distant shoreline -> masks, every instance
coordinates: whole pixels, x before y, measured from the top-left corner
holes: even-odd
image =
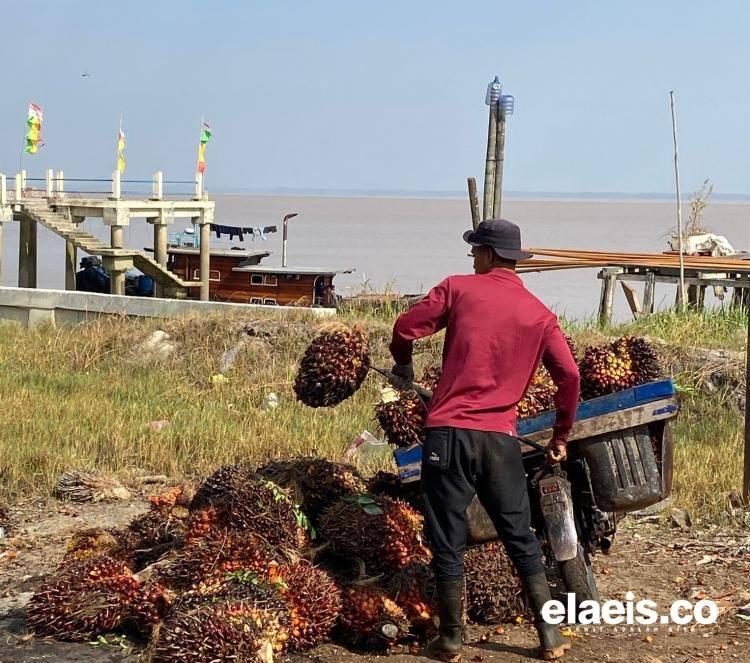
[[[379,190],[289,189],[285,188],[261,189],[240,189],[216,187],[211,189],[211,193],[221,195],[244,196],[292,197],[349,198],[421,199],[436,200],[466,200],[467,194],[456,191],[415,191]],[[581,192],[575,193],[553,192],[511,192],[504,193],[505,200],[523,201],[578,202],[633,202],[656,203],[674,203],[674,195],[661,193],[641,193],[635,194],[616,192]],[[750,203],[750,194],[715,194],[711,198],[711,203]],[[683,195],[683,202],[689,201],[691,195]]]

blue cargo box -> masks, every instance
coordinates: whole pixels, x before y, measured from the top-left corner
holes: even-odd
[[[577,408],[576,422],[592,419],[619,411],[628,410],[659,401],[664,401],[649,413],[654,420],[676,414],[677,409],[674,384],[671,380],[662,380],[648,383],[580,403]],[[395,449],[393,453],[401,481],[405,483],[419,480],[421,473],[422,448],[419,443],[409,447]],[[552,428],[556,416],[555,410],[517,421],[517,432],[519,436],[529,436]]]

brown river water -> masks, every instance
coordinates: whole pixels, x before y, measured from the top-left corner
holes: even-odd
[[[467,200],[439,198],[331,197],[216,194],[216,222],[231,225],[254,226],[278,225],[279,233],[269,235],[267,241],[246,239],[242,246],[273,251],[266,264],[281,264],[281,219],[285,213],[296,212],[300,215],[289,224],[289,265],[357,269],[353,274],[341,274],[336,280],[337,292],[345,296],[361,290],[364,282],[372,290],[390,289],[409,294],[423,292],[448,274],[471,272],[471,261],[460,235],[471,225]],[[675,204],[667,201],[617,201],[529,199],[508,199],[503,202],[503,216],[521,225],[525,246],[659,252],[667,248],[667,233],[675,222]],[[596,313],[600,289],[595,268],[523,275],[529,288],[558,313],[577,319]],[[725,235],[737,250],[750,250],[750,202],[714,202],[706,210],[704,224],[714,232]],[[64,288],[64,241],[46,229],[39,228],[38,286],[44,288]],[[2,285],[17,285],[18,223],[6,224],[3,237]],[[151,227],[142,219],[134,219],[125,232],[125,245],[137,248],[152,246]],[[657,286],[656,305],[669,306],[674,302],[674,286]],[[105,239],[109,233],[99,220],[86,220],[84,227],[93,234]],[[628,317],[624,298],[618,290],[615,299],[615,315],[620,318]],[[227,247],[235,243],[212,236],[212,245]],[[179,219],[170,231],[181,231],[186,226]]]

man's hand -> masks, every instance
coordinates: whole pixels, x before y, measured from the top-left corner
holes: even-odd
[[[391,384],[396,388],[402,390],[406,390],[411,388],[414,378],[414,374],[413,363],[407,364],[394,364],[391,371],[395,377],[391,380]]]
[[[551,464],[561,463],[567,459],[567,450],[565,445],[557,441],[551,440],[547,447],[546,459]]]

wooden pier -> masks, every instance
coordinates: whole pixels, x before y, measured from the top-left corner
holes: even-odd
[[[11,189],[7,176],[0,174],[0,252],[1,256],[3,225],[14,221],[20,223],[19,242],[18,287],[37,288],[37,227],[41,224],[62,238],[66,242],[65,263],[65,290],[74,290],[78,250],[100,257],[105,268],[111,275],[111,294],[125,295],[125,272],[134,267],[155,280],[158,296],[180,298],[185,297],[189,288],[200,287],[200,300],[209,300],[210,225],[214,219],[215,202],[209,200],[203,188],[202,176],[198,174],[194,183],[194,189],[187,199],[167,198],[163,195],[164,178],[160,171],[153,175],[151,195],[143,198],[127,198],[122,195],[120,174],[116,171],[111,178],[111,191],[97,196],[66,191],[64,171],[47,170],[43,189],[29,189],[25,170],[13,176]],[[168,229],[177,218],[188,219],[200,229],[200,269],[195,279],[187,281],[167,269]],[[135,219],[143,219],[153,226],[154,259],[143,251],[123,246],[124,229]],[[102,223],[110,228],[110,242],[106,244],[80,227],[86,218],[101,219]],[[75,182],[100,182],[104,180],[83,180],[76,178]]]

